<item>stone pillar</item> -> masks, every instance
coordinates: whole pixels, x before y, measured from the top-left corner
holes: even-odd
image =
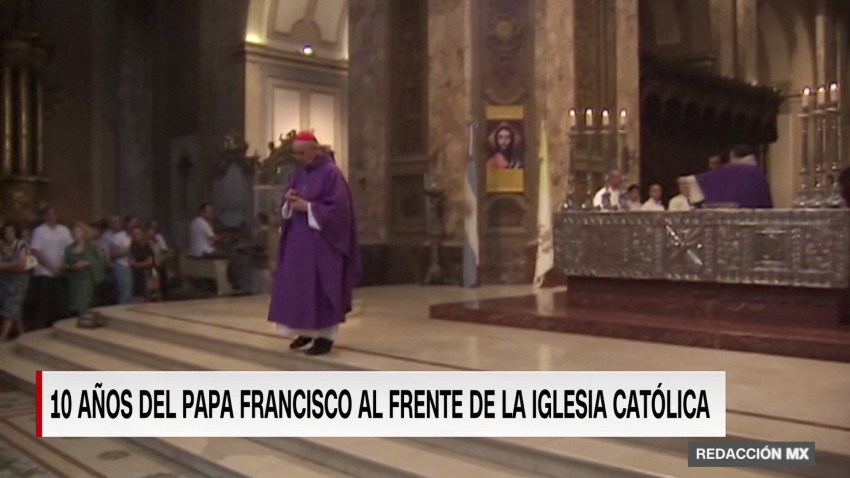
[[[447,195],[446,232],[457,239],[462,233],[464,215],[466,207],[464,201],[464,187],[467,153],[467,121],[474,118],[472,93],[473,63],[472,37],[473,33],[472,0],[428,0],[428,41],[429,75],[428,81],[429,167],[431,177]],[[483,125],[479,125],[479,132],[484,130]]]
[[[615,13],[617,53],[616,102],[618,111],[626,110],[627,114],[626,127],[627,134],[625,146],[619,142],[619,153],[625,147],[631,159],[628,164],[620,164],[625,170],[624,183],[627,185],[640,183],[640,159],[638,155],[640,148],[640,68],[638,2],[631,0],[615,0]]]
[[[387,238],[388,214],[388,182],[387,171],[388,149],[388,92],[386,87],[390,82],[388,61],[390,0],[362,0],[350,3],[349,10],[349,149],[349,178],[358,225],[359,241],[364,244],[384,242]]]
[[[2,136],[2,158],[0,161],[0,175],[5,176],[12,174],[13,158],[13,152],[12,148],[13,140],[13,114],[12,91],[12,70],[10,66],[3,66],[2,71],[2,104],[1,104],[3,119],[2,123],[3,127]]]
[[[757,17],[757,0],[737,0],[736,9],[737,39],[737,73],[738,78],[748,83],[756,84],[758,80],[758,40]]]
[[[715,54],[717,58],[718,73],[723,77],[732,78],[736,76],[736,9],[735,0],[710,0],[710,11],[711,17],[712,39]]]
[[[570,154],[571,140],[569,134],[569,110],[575,107],[574,13],[575,0],[536,0],[535,58],[536,108],[539,116],[545,124],[549,144],[552,188],[552,201],[553,211],[557,211],[562,205],[568,193],[569,183]],[[556,50],[560,61],[551,61],[551,56]]]
[[[30,94],[31,89],[30,74],[29,68],[25,66],[20,66],[18,70],[18,85],[19,90],[18,95],[18,136],[17,149],[18,171],[21,176],[28,176],[31,172],[31,122],[32,106]]]
[[[831,13],[825,0],[819,0],[816,7],[815,28],[816,62],[817,74],[816,79],[817,85],[824,85],[836,80],[836,42],[835,21]]]

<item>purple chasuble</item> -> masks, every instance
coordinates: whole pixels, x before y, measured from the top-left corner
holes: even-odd
[[[311,211],[321,230],[316,230],[308,226],[308,212],[293,211],[290,219],[284,221],[279,247],[278,265],[275,271],[268,320],[293,329],[310,330],[324,329],[345,321],[345,314],[352,310],[352,291],[359,282],[362,272],[350,191],[341,171],[328,155],[320,153],[310,166],[298,168],[286,190],[293,189],[310,204]]]
[[[760,167],[746,164],[730,164],[725,167],[696,175],[695,178],[705,198],[702,204],[735,203],[741,208],[773,208],[768,180]]]

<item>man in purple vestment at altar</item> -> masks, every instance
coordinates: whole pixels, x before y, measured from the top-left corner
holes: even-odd
[[[743,208],[773,208],[768,180],[756,161],[756,153],[751,146],[739,145],[731,150],[729,164],[724,167],[684,178],[690,185],[690,199],[693,204],[712,205],[728,204]]]
[[[275,273],[268,319],[284,334],[296,337],[289,347],[295,351],[312,344],[306,353],[310,355],[320,355],[330,352],[337,335],[338,327],[352,307],[352,291],[360,280],[362,272],[350,191],[341,171],[329,155],[321,151],[314,135],[309,132],[300,132],[294,139],[293,150],[299,166],[285,191],[280,212],[284,224],[280,240],[278,265]]]

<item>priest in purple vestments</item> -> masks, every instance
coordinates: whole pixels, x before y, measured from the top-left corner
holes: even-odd
[[[727,166],[693,176],[683,178],[690,184],[690,203],[706,205],[717,205],[724,204],[733,205],[740,208],[773,208],[768,180],[756,161],[756,152],[749,146],[742,145],[734,147],[730,154],[730,160]]]
[[[275,271],[269,314],[269,318],[283,334],[296,337],[289,347],[295,350],[311,345],[306,354],[321,355],[330,352],[337,335],[339,324],[345,321],[345,315],[352,310],[352,291],[361,278],[362,272],[350,191],[341,171],[328,154],[321,151],[314,135],[308,131],[296,134],[293,145],[293,150],[299,166],[285,191],[280,212],[283,223],[283,231],[280,239],[278,265]]]

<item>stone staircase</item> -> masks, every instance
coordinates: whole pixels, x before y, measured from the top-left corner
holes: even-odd
[[[200,475],[231,478],[264,477],[326,477],[349,476],[369,478],[477,477],[629,478],[694,477],[754,478],[763,477],[845,478],[850,467],[850,457],[818,444],[817,468],[776,470],[687,468],[687,439],[468,439],[446,438],[408,439],[274,438],[136,438],[127,440]],[[75,321],[62,321],[51,330],[28,334],[3,349],[0,370],[23,390],[33,393],[36,370],[106,370],[110,371],[175,370],[439,370],[439,366],[340,348],[339,352],[326,357],[315,358],[289,352],[284,341],[276,337],[149,314],[122,308],[101,310],[109,326],[94,330],[77,329]],[[748,440],[747,431],[758,418],[729,415],[727,421],[730,434],[729,440]],[[787,423],[774,424],[787,435],[775,435],[765,439],[807,441],[813,432]],[[760,430],[771,424],[759,423]]]

